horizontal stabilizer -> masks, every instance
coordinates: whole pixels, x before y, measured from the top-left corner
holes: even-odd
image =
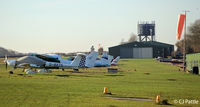
[[[111,63],[111,65],[117,65],[118,60],[119,62],[120,56],[116,57]]]

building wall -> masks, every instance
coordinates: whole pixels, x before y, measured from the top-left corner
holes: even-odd
[[[132,48],[122,47],[120,49],[120,57],[123,58],[133,58],[133,49]]]
[[[174,46],[172,45],[162,43],[158,42],[150,42],[152,43],[144,42],[131,42],[133,43],[129,43],[125,44],[112,47],[109,48],[109,54],[114,56],[115,57],[120,56],[122,58],[155,58],[159,56],[161,57],[165,57],[166,58],[167,56],[171,56],[171,52],[174,51]]]
[[[120,49],[120,57],[123,58],[153,58],[153,48],[151,47],[143,47],[139,48],[131,47],[130,48],[126,47],[119,47]]]
[[[116,46],[118,47],[113,47],[109,48],[109,55],[112,55],[115,59],[115,57],[120,56],[120,47]]]
[[[153,48],[151,47],[144,47],[140,48],[133,48],[133,58],[153,58]]]
[[[189,71],[193,69],[193,67],[199,67],[199,71],[200,69],[200,53],[195,53],[193,54],[187,54],[186,57],[186,66]]]

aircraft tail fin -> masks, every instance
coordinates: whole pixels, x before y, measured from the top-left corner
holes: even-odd
[[[98,52],[93,52],[95,51],[92,52],[86,57],[85,66],[91,68],[89,67],[94,67],[95,62],[97,57],[98,57]]]
[[[82,60],[86,60],[84,59],[85,57],[86,56],[82,54],[78,54],[75,58],[71,63],[71,66],[77,66],[77,68],[80,64]]]
[[[113,59],[113,56],[109,55],[108,56],[108,62],[110,65]]]
[[[80,67],[82,68],[85,67],[86,57],[85,53],[82,57],[82,58],[79,64],[79,68]]]
[[[120,56],[116,57],[111,63],[111,65],[117,65],[118,60],[119,62]]]

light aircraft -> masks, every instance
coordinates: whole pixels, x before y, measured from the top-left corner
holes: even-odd
[[[117,63],[120,58],[119,56],[113,60],[113,56],[109,55],[105,52],[103,53],[101,58],[97,58],[94,65],[96,67],[107,67],[113,65],[117,65]]]
[[[22,57],[16,60],[8,60],[6,55],[4,62],[6,63],[6,68],[7,70],[7,65],[8,65],[14,68],[14,69],[16,68],[33,69],[31,68],[46,69],[44,70],[49,69],[63,69],[61,70],[67,69],[71,69],[78,70],[79,67],[78,67],[81,62],[81,60],[84,60],[85,56],[82,54],[78,54],[73,61],[69,64],[65,63],[61,63],[58,59],[51,57],[50,57],[46,55],[34,54],[36,55],[31,55]]]
[[[117,63],[120,58],[120,56],[116,57],[111,63],[111,66],[113,66],[117,65]]]
[[[98,67],[104,67],[113,65],[117,65],[117,63],[120,58],[119,56],[115,59],[113,61],[113,56],[109,55],[105,52],[103,53],[102,57],[98,58],[98,52],[93,51],[93,53],[92,51],[89,55],[85,55],[86,57],[85,62],[84,60],[80,63],[79,67],[83,68],[87,67],[85,68]],[[71,63],[72,60],[73,62],[73,58],[63,59],[59,59],[59,58],[57,59],[61,61],[59,62],[65,63],[69,63],[67,64]],[[56,56],[55,54],[54,57]]]
[[[74,58],[72,57],[71,57],[67,59],[60,58],[60,55],[54,54],[41,54],[33,53],[29,53],[29,55],[34,56],[35,56],[44,60],[53,62],[57,62],[67,64],[71,64],[73,62]],[[83,57],[80,62],[78,66],[78,67],[82,68],[87,67],[87,68],[94,67],[94,64],[98,55],[98,53],[94,51],[92,53],[91,51],[89,55],[81,53],[79,53],[83,55]]]
[[[98,57],[98,52],[93,51],[93,53],[92,51],[89,55],[85,54],[83,55],[85,55],[85,59],[81,60],[80,64],[79,65],[80,68],[89,68],[94,67],[95,62],[97,57]],[[73,58],[64,59],[60,58],[57,59],[62,63],[68,63],[68,64],[72,62],[73,60]]]
[[[117,65],[117,63],[120,58],[119,56],[113,60],[113,56],[109,55],[105,52],[102,54],[102,57],[98,58],[98,52],[94,52],[94,51],[92,52],[88,55],[86,55],[86,59],[85,62],[80,63],[79,67],[83,68],[85,67],[89,68],[94,67],[105,67],[113,65]],[[71,62],[73,58],[68,58],[70,59],[65,60],[65,63],[71,63]],[[63,60],[62,62],[64,62]]]

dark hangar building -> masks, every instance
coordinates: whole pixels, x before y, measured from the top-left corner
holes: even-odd
[[[136,42],[138,41],[123,44],[111,47],[109,47],[109,54],[115,57],[119,56],[122,58],[151,58],[162,57],[166,58],[167,56],[171,56],[171,54],[174,50],[174,45],[158,42],[155,41],[155,22],[153,21],[152,23],[146,22],[138,23],[138,32],[139,42]]]
[[[133,42],[119,45],[111,47],[109,47],[109,54],[115,57],[120,56],[122,58],[155,58],[159,56],[161,57],[165,57],[166,58],[167,56],[171,56],[171,54],[174,50],[174,45],[172,45],[164,43],[152,41],[149,41],[145,42]]]

